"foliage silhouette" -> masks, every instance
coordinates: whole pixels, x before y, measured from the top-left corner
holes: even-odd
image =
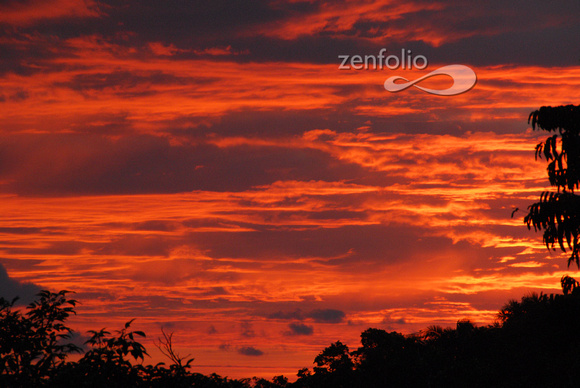
[[[68,291],[62,291],[55,293],[43,291],[38,295],[39,299],[28,305],[28,312],[24,314],[18,310],[12,310],[17,298],[9,302],[0,297],[0,386],[38,386],[44,380],[50,377],[53,371],[63,365],[68,353],[80,352],[80,348],[71,343],[62,342],[71,338],[72,330],[63,324],[70,315],[75,313],[74,308],[77,302],[67,298]]]
[[[355,365],[351,368],[315,368],[313,373],[303,369],[298,372],[298,379],[291,387],[334,387],[339,382],[347,382],[344,386],[357,387],[559,387],[576,387],[580,377],[577,366],[580,361],[580,334],[576,328],[580,318],[580,296],[577,292],[563,295],[530,294],[519,301],[511,300],[499,311],[496,323],[478,328],[467,320],[459,320],[455,328],[432,326],[417,334],[408,335],[371,328],[361,334],[361,347],[349,354]],[[336,342],[320,354],[340,354],[339,360],[346,357],[336,350]],[[325,358],[331,364],[336,361],[337,357]]]
[[[528,207],[528,213],[523,220],[530,230],[532,226],[536,232],[543,230],[543,240],[547,248],[554,250],[557,243],[562,251],[566,252],[566,247],[572,251],[568,261],[568,267],[574,261],[580,269],[580,247],[579,243],[580,229],[580,197],[575,194],[580,184],[580,106],[567,105],[555,107],[543,107],[531,113],[528,120],[534,130],[539,129],[549,132],[556,132],[544,141],[537,144],[535,154],[536,159],[544,157],[548,163],[547,170],[550,184],[557,188],[556,192],[545,191],[540,195],[540,200]]]
[[[352,351],[340,341],[334,342],[315,357],[312,371],[305,368],[298,371],[297,380],[291,383],[285,376],[276,376],[270,381],[262,378],[230,379],[214,374],[207,376],[189,371],[193,359],[179,356],[173,348],[173,336],[164,332],[159,344],[172,362],[168,368],[163,364],[143,365],[148,352],[138,341],[145,333],[131,330],[132,320],[113,334],[104,329],[89,331],[91,335],[86,342],[88,349],[77,362],[67,361],[67,356],[82,349],[67,342],[71,337],[72,330],[66,326],[66,320],[74,311],[76,301],[68,299],[66,290],[55,294],[45,290],[39,296],[39,300],[29,305],[26,313],[13,309],[14,303],[0,299],[0,387],[197,387],[219,388],[224,387],[298,388],[309,387],[447,387],[575,387],[580,379],[580,332],[576,329],[580,318],[580,293],[576,281],[570,278],[562,280],[569,292],[557,295],[533,294],[507,302],[498,313],[496,323],[478,328],[467,320],[460,320],[454,328],[431,326],[416,334],[408,335],[371,328],[361,333],[361,347]]]
[[[43,291],[38,295],[39,299],[28,306],[26,313],[14,308],[15,300],[10,301],[0,298],[0,387],[128,387],[205,387],[210,388],[233,387],[266,386],[261,379],[233,380],[214,374],[207,376],[187,371],[193,359],[182,358],[172,348],[172,334],[163,333],[166,341],[160,341],[160,345],[166,352],[173,364],[166,368],[162,362],[156,365],[143,365],[143,361],[148,354],[145,348],[137,339],[146,335],[142,331],[130,331],[133,320],[126,323],[123,329],[116,331],[114,335],[104,329],[88,331],[92,335],[85,343],[89,348],[77,362],[66,361],[69,354],[82,352],[81,348],[66,341],[71,339],[73,331],[66,324],[67,319],[74,311],[77,301],[68,298],[69,291],[61,291],[57,293]],[[284,378],[279,375],[274,386],[283,386]]]
[[[180,375],[185,374],[187,369],[191,368],[191,364],[194,360],[194,358],[187,358],[191,355],[183,356],[179,355],[173,348],[173,333],[167,334],[162,328],[161,330],[164,338],[163,340],[159,339],[159,343],[155,345],[161,352],[163,354],[172,361],[171,369],[175,374]]]
[[[563,291],[564,295],[565,294],[580,292],[580,285],[578,281],[577,281],[573,278],[567,275],[564,275],[561,279],[561,284]]]

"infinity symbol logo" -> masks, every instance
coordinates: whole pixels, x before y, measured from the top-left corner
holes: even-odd
[[[426,75],[419,78],[414,81],[410,81],[404,77],[394,76],[387,79],[384,83],[384,88],[390,92],[399,92],[413,86],[421,90],[431,94],[443,96],[450,96],[460,94],[469,90],[474,86],[477,80],[475,72],[469,67],[462,65],[455,64],[453,65],[448,65],[435,70]],[[426,79],[438,75],[446,75],[451,77],[454,82],[451,88],[440,90],[426,88],[416,85],[416,84]],[[394,83],[399,80],[403,80],[407,83]]]

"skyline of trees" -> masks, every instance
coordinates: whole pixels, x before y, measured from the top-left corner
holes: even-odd
[[[468,320],[459,320],[455,327],[430,326],[418,333],[407,335],[371,327],[361,333],[361,346],[353,350],[339,340],[322,350],[314,359],[312,369],[304,368],[297,371],[297,378],[293,383],[284,375],[275,376],[270,380],[258,377],[231,380],[214,373],[208,376],[190,371],[196,368],[192,358],[182,357],[174,352],[171,334],[165,334],[159,345],[165,350],[171,363],[146,364],[147,350],[137,339],[145,337],[145,333],[131,329],[132,320],[112,334],[104,329],[91,331],[84,350],[70,342],[73,331],[65,322],[75,311],[76,301],[68,297],[69,291],[52,292],[43,290],[36,301],[27,306],[26,311],[14,308],[14,300],[9,302],[0,297],[0,387],[57,387],[68,386],[91,387],[291,387],[491,387],[574,387],[580,376],[580,370],[576,367],[580,361],[580,331],[576,330],[580,317],[580,293],[576,285],[562,294],[529,294],[518,300],[509,300],[499,311],[495,322],[486,326],[477,326]],[[76,353],[83,354],[77,361],[70,361],[69,356]]]

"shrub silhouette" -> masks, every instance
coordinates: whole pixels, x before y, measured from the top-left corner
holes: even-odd
[[[126,323],[123,329],[116,331],[113,335],[104,329],[88,331],[91,335],[85,344],[89,348],[77,362],[66,361],[70,353],[81,353],[82,349],[75,345],[66,341],[71,339],[73,331],[66,324],[67,317],[74,313],[77,301],[68,298],[69,291],[54,293],[45,290],[38,294],[39,299],[27,306],[26,313],[14,308],[16,299],[9,302],[0,297],[0,387],[105,387],[109,388],[124,387],[246,387],[259,383],[264,379],[233,380],[214,374],[206,376],[188,371],[193,360],[181,357],[172,348],[172,334],[163,333],[165,341],[160,341],[160,347],[173,363],[167,369],[163,362],[156,365],[143,365],[143,361],[148,354],[145,348],[137,339],[146,335],[142,331],[130,331],[133,320]],[[273,386],[283,386],[284,376],[278,376]]]
[[[63,340],[71,339],[72,330],[63,324],[70,314],[74,314],[75,300],[67,299],[68,291],[61,291],[57,293],[43,291],[38,295],[39,299],[28,305],[26,314],[13,308],[17,298],[10,302],[0,297],[0,386],[37,386],[50,377],[54,371],[64,364],[67,354],[74,352],[80,352],[80,348],[71,343],[62,343]]]

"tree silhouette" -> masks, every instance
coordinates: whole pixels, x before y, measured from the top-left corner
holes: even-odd
[[[557,295],[533,294],[522,297],[520,302],[513,300],[504,306],[498,315],[501,325],[502,357],[502,364],[510,367],[504,374],[515,380],[515,376],[520,376],[517,383],[523,386],[546,386],[561,387],[568,386],[573,387],[577,385],[579,374],[577,367],[579,361],[580,333],[577,329],[577,324],[580,318],[580,298],[578,294]]]
[[[145,337],[145,333],[138,331],[128,331],[133,320],[127,322],[122,330],[116,331],[117,336],[110,336],[111,333],[103,329],[96,331],[90,329],[91,338],[85,342],[91,347],[77,363],[66,373],[62,373],[61,380],[84,381],[90,381],[91,386],[121,387],[126,386],[137,386],[141,378],[139,369],[135,368],[128,357],[129,356],[135,360],[144,360],[144,356],[148,355],[143,345],[135,340],[135,336]]]
[[[0,297],[0,386],[37,386],[50,377],[51,373],[57,368],[63,365],[68,353],[82,351],[79,347],[71,343],[62,342],[71,338],[72,330],[64,324],[67,319],[71,314],[75,314],[74,307],[77,302],[67,298],[68,291],[61,291],[57,293],[42,291],[39,295],[39,299],[28,305],[28,312],[24,314],[20,311],[12,309],[17,298],[9,302]]]
[[[494,325],[479,327],[467,320],[459,320],[454,328],[431,326],[421,333],[409,335],[370,328],[361,333],[361,347],[351,352],[346,344],[336,341],[315,356],[313,374],[306,367],[298,371],[298,379],[293,383],[283,376],[275,376],[271,381],[257,377],[236,380],[222,377],[214,373],[208,376],[188,371],[192,359],[181,356],[174,351],[172,335],[164,332],[158,344],[173,362],[167,369],[162,362],[154,366],[142,364],[148,352],[136,339],[145,336],[143,332],[131,330],[132,320],[112,334],[104,329],[90,331],[86,352],[76,362],[67,361],[67,355],[81,349],[69,343],[72,330],[66,326],[66,320],[74,311],[76,301],[68,299],[66,290],[55,294],[44,290],[37,300],[29,305],[26,312],[12,307],[15,303],[0,299],[0,387],[136,387],[271,388],[353,388],[426,387],[437,388],[470,387],[577,387],[580,380],[580,333],[577,329],[580,318],[580,294],[576,280],[563,277],[564,294],[555,295],[533,294],[508,302],[500,311]]]
[[[352,370],[354,365],[350,356],[348,346],[339,341],[337,341],[323,350],[315,359],[316,367],[314,367],[315,373],[324,373],[322,374],[348,371]]]
[[[38,294],[38,299],[27,306],[25,310],[13,308],[17,299],[10,301],[0,298],[0,388],[59,387],[121,388],[130,387],[164,388],[168,387],[235,388],[261,388],[286,387],[290,384],[285,376],[275,376],[272,381],[256,377],[240,380],[224,378],[214,373],[208,376],[189,372],[193,358],[180,356],[173,348],[173,335],[162,331],[163,339],[159,339],[158,347],[173,363],[167,367],[162,362],[155,365],[143,365],[145,358],[148,354],[145,348],[137,339],[146,335],[143,331],[130,330],[134,319],[126,323],[123,328],[112,333],[105,329],[89,331],[90,337],[85,343],[87,349],[77,361],[67,361],[67,356],[74,352],[82,353],[83,349],[67,341],[71,339],[73,331],[66,324],[67,318],[75,312],[76,301],[68,298],[69,291],[54,293],[45,290]]]
[[[539,201],[529,206],[529,211],[524,220],[530,230],[532,226],[536,232],[543,230],[543,240],[547,248],[555,250],[556,243],[564,253],[567,248],[571,250],[571,254],[568,260],[568,267],[574,261],[580,269],[580,197],[575,194],[580,184],[580,106],[567,105],[555,107],[543,107],[531,113],[528,120],[534,130],[538,129],[555,133],[542,142],[537,144],[535,152],[536,159],[544,157],[548,163],[547,170],[550,184],[556,188],[556,192],[545,191],[541,195]]]
[[[163,354],[172,361],[175,372],[177,373],[184,374],[187,369],[191,367],[191,364],[194,360],[194,358],[189,358],[190,354],[182,356],[175,351],[173,347],[173,333],[167,334],[163,329],[161,329],[164,339],[159,339],[159,343],[155,345],[161,352]]]
[[[423,386],[426,371],[422,349],[424,345],[418,336],[405,336],[394,331],[390,333],[380,329],[370,328],[361,333],[361,346],[353,354],[357,362],[357,371],[362,375],[358,379],[364,379],[364,386],[396,387]]]

